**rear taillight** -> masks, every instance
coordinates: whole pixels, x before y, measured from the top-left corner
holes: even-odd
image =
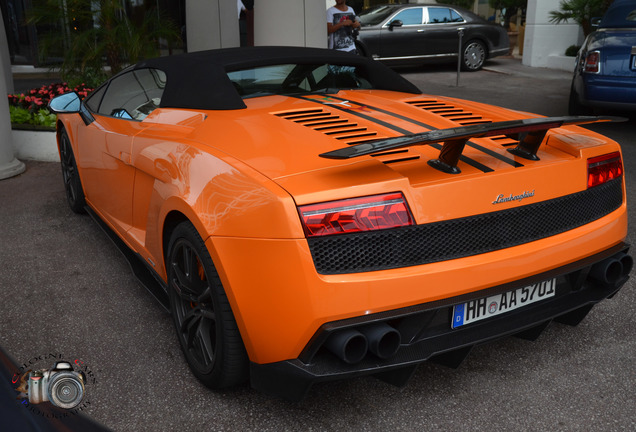
[[[360,232],[364,231],[385,229],[413,225],[413,219],[402,193],[391,193],[387,194],[327,202],[323,203],[300,206],[299,210],[305,232],[308,237]]]
[[[615,152],[588,159],[588,188],[600,185],[623,175],[623,167],[621,157],[619,152]]]
[[[600,51],[593,51],[588,53],[585,59],[584,68],[584,72],[591,73],[600,73]]]

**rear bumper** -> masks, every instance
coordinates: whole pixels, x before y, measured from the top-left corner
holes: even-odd
[[[625,110],[636,110],[636,90],[633,77],[623,77],[599,76],[591,74],[586,74],[582,76],[583,88],[578,92],[581,96],[581,103],[587,106],[599,108]]]
[[[530,339],[535,339],[552,320],[572,325],[578,324],[595,304],[614,295],[628,279],[629,267],[622,270],[620,275],[608,281],[601,281],[591,275],[608,261],[623,257],[627,267],[631,260],[627,254],[629,247],[622,243],[595,255],[550,271],[478,292],[409,307],[327,323],[320,328],[297,359],[265,364],[251,363],[251,383],[254,388],[266,393],[292,400],[301,400],[314,383],[365,375],[374,375],[392,384],[401,385],[406,383],[419,363],[429,360],[440,362],[452,366],[458,366],[473,346],[505,336],[516,335]],[[450,325],[454,305],[556,278],[556,296],[498,316],[454,329]],[[399,332],[401,341],[396,353],[389,358],[381,359],[370,353],[366,354],[362,360],[354,364],[345,363],[326,349],[324,345],[332,335],[345,331],[362,329],[366,326],[383,322]]]

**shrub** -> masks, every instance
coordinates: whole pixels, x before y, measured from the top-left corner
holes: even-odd
[[[572,45],[566,49],[565,54],[566,56],[575,57],[581,47],[582,46]]]
[[[32,116],[28,109],[16,106],[10,105],[9,107],[10,113],[11,123],[16,124],[29,124]]]
[[[55,127],[57,116],[49,111],[48,109],[41,109],[36,113],[32,117],[33,124],[36,124],[49,127]]]
[[[20,94],[12,94],[8,95],[11,119],[11,124],[33,125],[38,126],[55,127],[56,115],[51,113],[47,108],[49,101],[54,97],[72,91],[77,92],[81,99],[87,96],[92,90],[85,85],[81,84],[72,89],[65,83],[57,83],[49,85],[45,85],[39,88]]]

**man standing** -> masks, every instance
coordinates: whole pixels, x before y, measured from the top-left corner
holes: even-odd
[[[336,5],[327,10],[327,28],[329,40],[328,48],[348,52],[356,53],[355,42],[352,32],[360,27],[360,23],[355,14],[354,10],[350,7],[346,5],[346,0],[336,0]]]

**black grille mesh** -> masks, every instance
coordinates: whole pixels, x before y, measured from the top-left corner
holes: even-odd
[[[409,227],[352,234],[309,238],[308,242],[317,271],[321,274],[333,274],[354,273],[411,266],[465,257],[522,244],[561,233],[589,223],[606,215],[619,208],[622,203],[622,179],[617,179],[600,186],[564,197],[507,210],[452,220]]]

